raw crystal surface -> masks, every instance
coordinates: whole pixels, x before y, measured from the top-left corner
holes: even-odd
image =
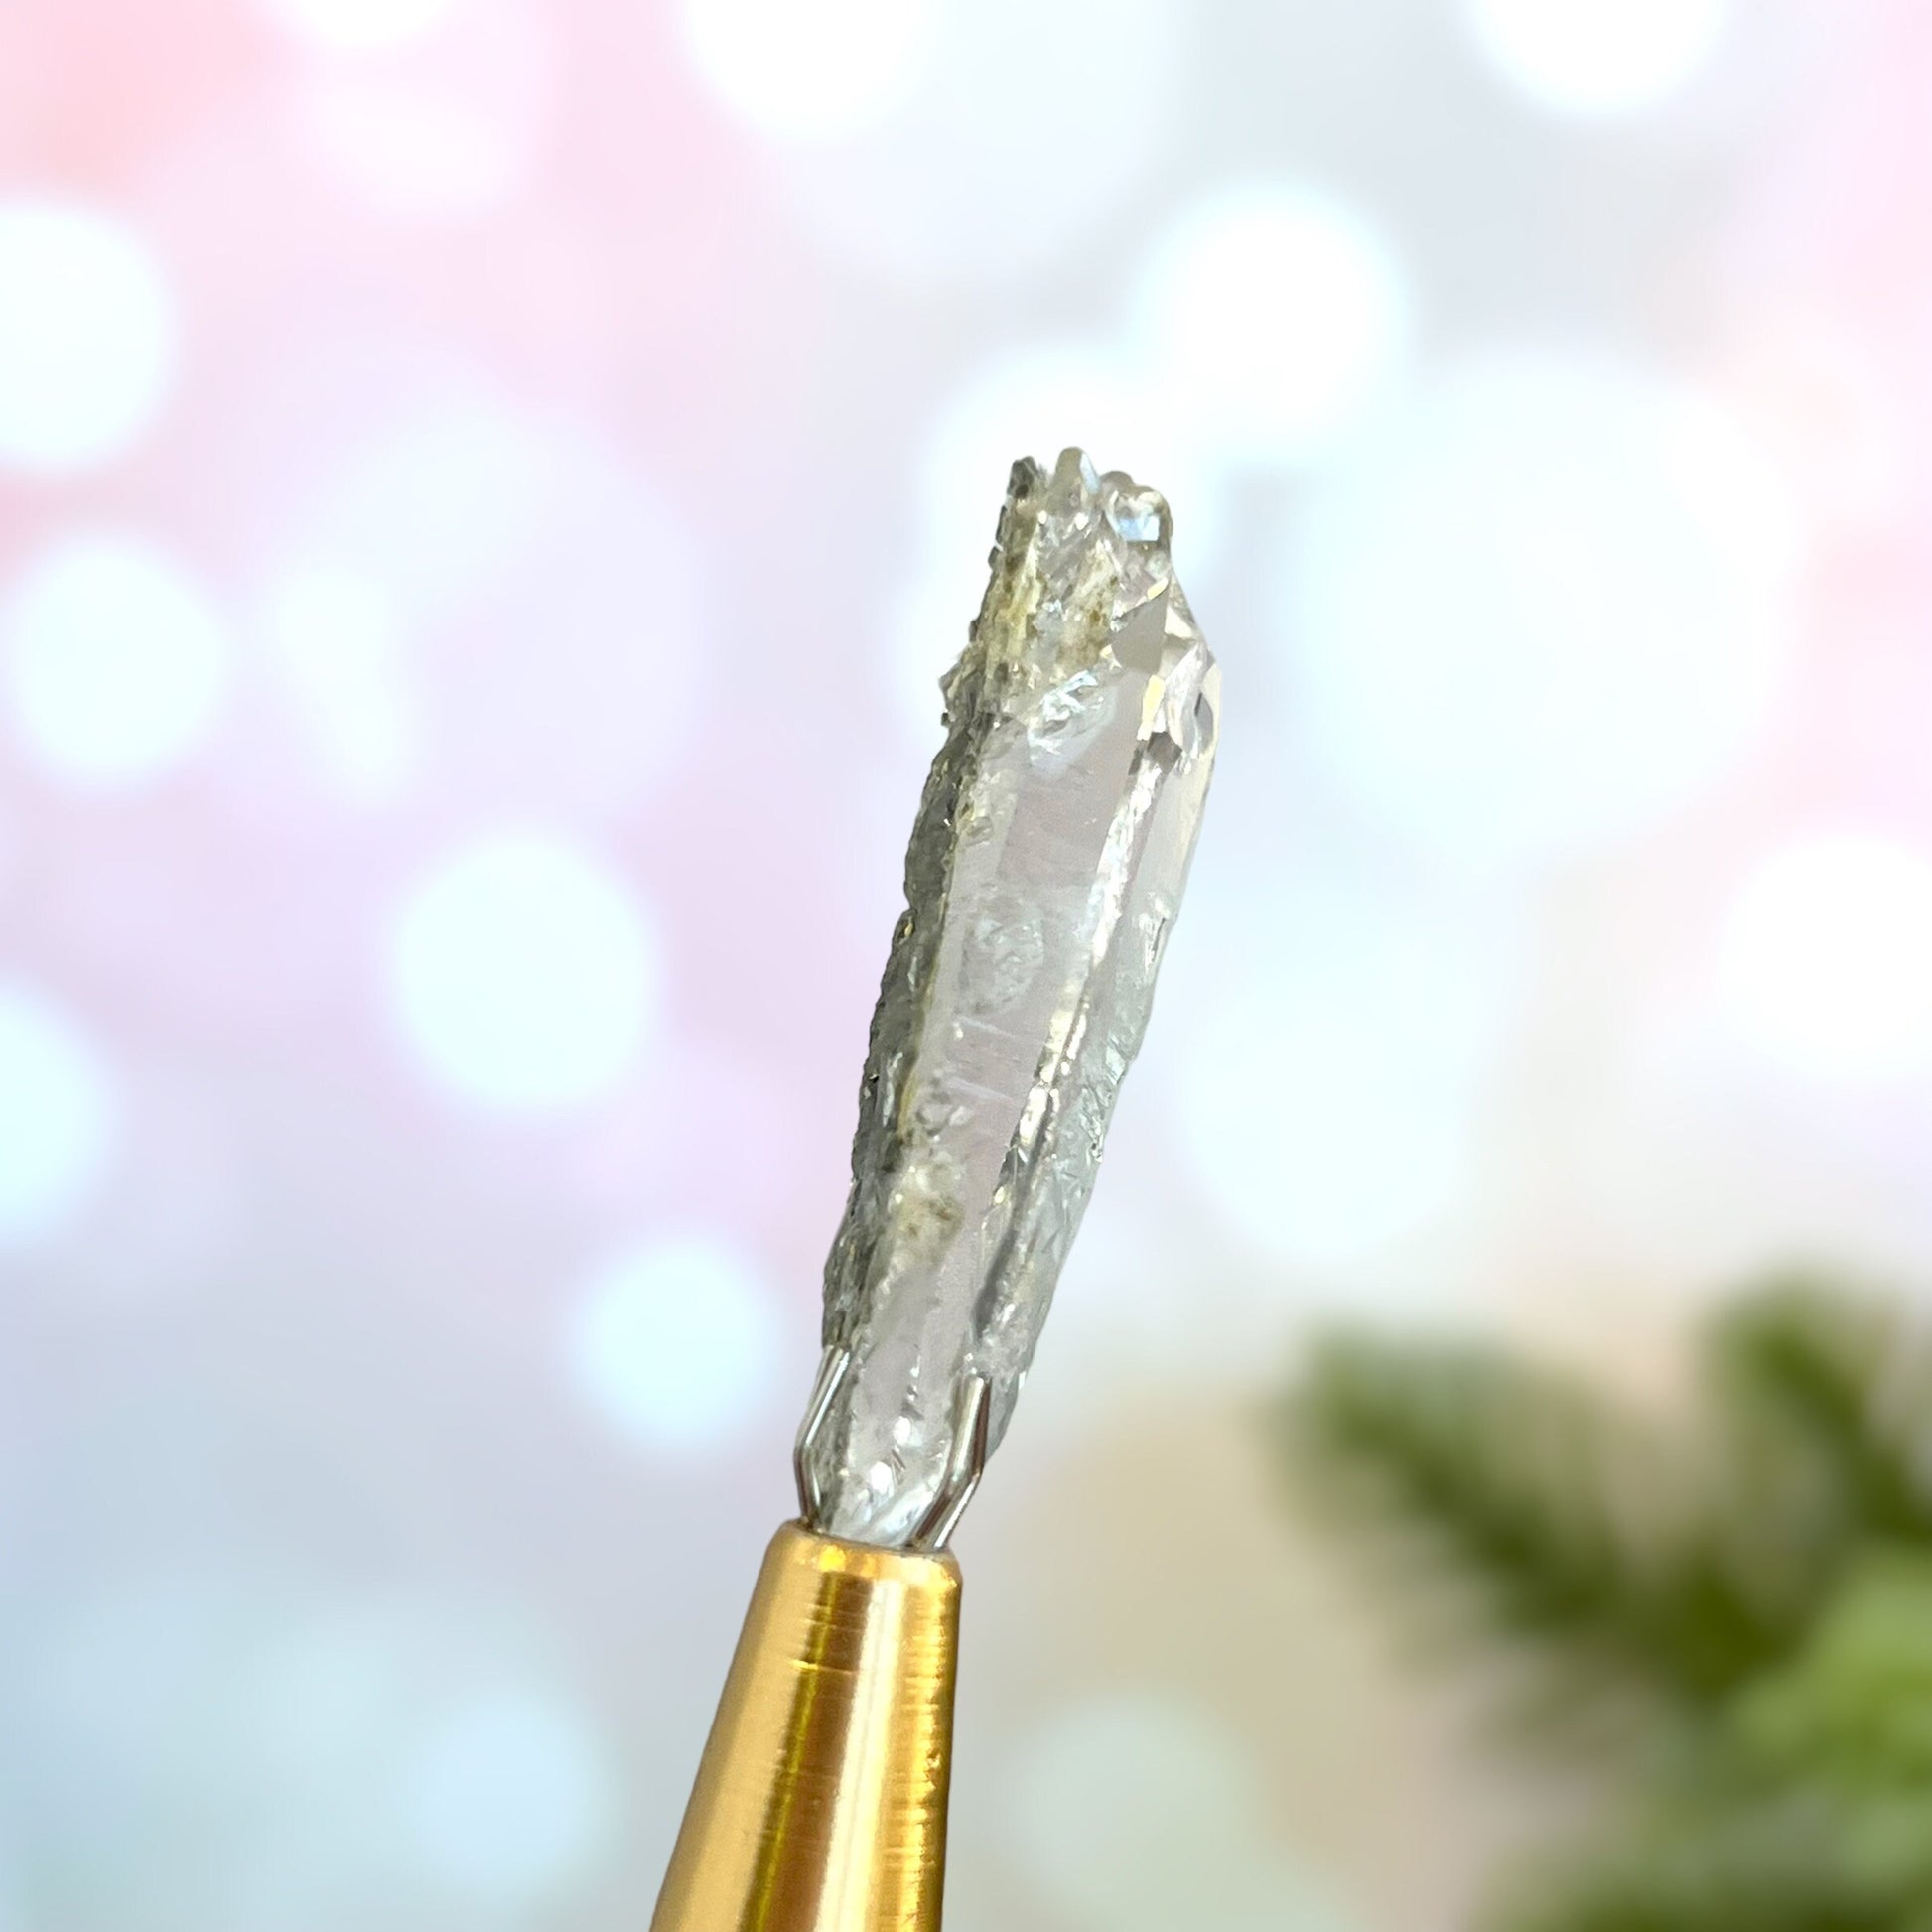
[[[992,580],[965,651],[944,682],[946,737],[927,781],[905,866],[906,908],[895,933],[865,1067],[849,1203],[825,1270],[824,1342],[851,1351],[851,1364],[806,1454],[821,1530],[892,1546],[908,1540],[942,1488],[970,1376],[989,1383],[991,1444],[1004,1433],[1093,1182],[1118,1089],[1143,1035],[1163,948],[1179,899],[1207,789],[1216,736],[1219,675],[1172,570],[1168,505],[1122,473],[1097,476],[1079,451],[1066,451],[1050,475],[1029,460],[1016,465],[991,560]]]

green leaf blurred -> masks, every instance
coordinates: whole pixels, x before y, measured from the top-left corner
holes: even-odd
[[[1333,1334],[1314,1347],[1271,1414],[1272,1438],[1297,1499],[1401,1588],[1405,1626],[1508,1663],[1507,1739],[1516,1750],[1555,1754],[1613,1734],[1628,1742],[1595,1830],[1503,1877],[1486,1923],[1511,1932],[1932,1932],[1932,1341],[1898,1305],[1816,1278],[1786,1278],[1754,1289],[1714,1317],[1701,1337],[1688,1401],[1674,1415],[1645,1414],[1584,1381],[1494,1347]]]

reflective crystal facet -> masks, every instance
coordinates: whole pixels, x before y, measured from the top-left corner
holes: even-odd
[[[905,865],[906,907],[894,936],[863,1081],[850,1201],[826,1266],[824,1341],[851,1351],[850,1367],[806,1452],[821,1530],[890,1546],[911,1538],[945,1481],[969,1378],[987,1380],[991,1445],[1004,1433],[1092,1185],[1119,1085],[1142,1039],[1164,944],[1178,904],[1207,787],[1215,744],[1219,675],[1171,569],[1167,504],[1120,473],[1097,477],[1080,452],[1066,451],[1050,476],[1030,460],[1016,465],[991,561],[993,578],[965,651],[945,681],[947,738],[928,778]]]

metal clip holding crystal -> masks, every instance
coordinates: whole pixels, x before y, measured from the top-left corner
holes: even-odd
[[[904,1547],[926,1553],[943,1550],[982,1479],[989,1451],[991,1386],[985,1375],[970,1371],[961,1389],[951,1454],[941,1489],[911,1532]],[[830,1413],[832,1402],[852,1363],[852,1350],[834,1345],[824,1350],[810,1399],[794,1445],[793,1467],[803,1524],[815,1524],[824,1520],[824,1499],[810,1453]]]
[[[907,912],[896,934],[865,1072],[851,1201],[827,1270],[826,1343],[792,1453],[801,1519],[780,1529],[767,1550],[656,1908],[651,1932],[939,1932],[961,1579],[948,1545],[1003,1431],[1090,1187],[1113,1098],[1137,1045],[1187,867],[1213,758],[1219,677],[1171,570],[1168,510],[1158,495],[1067,451],[1050,474],[1026,460],[1014,468],[985,603],[964,655],[946,682],[948,738],[929,778],[907,861]]]

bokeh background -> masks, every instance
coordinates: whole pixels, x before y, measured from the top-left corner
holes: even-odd
[[[1459,1926],[1488,1864],[1563,1800],[1478,1751],[1449,1693],[1423,1690],[1276,1495],[1254,1411],[1310,1324],[1335,1313],[1503,1333],[1641,1383],[1667,1379],[1681,1327],[1740,1274],[1793,1256],[1932,1280],[1932,485],[1931,21],[1899,0],[13,0],[0,26],[0,1915],[5,1932],[393,1932],[644,1925],[760,1547],[779,1518],[899,855],[1012,457],[1076,441],[1170,492],[1181,573],[1226,670],[1221,771],[1153,1030],[1017,1426],[958,1541],[969,1581],[949,1925],[1044,1932],[1188,1926],[1409,1932]]]

